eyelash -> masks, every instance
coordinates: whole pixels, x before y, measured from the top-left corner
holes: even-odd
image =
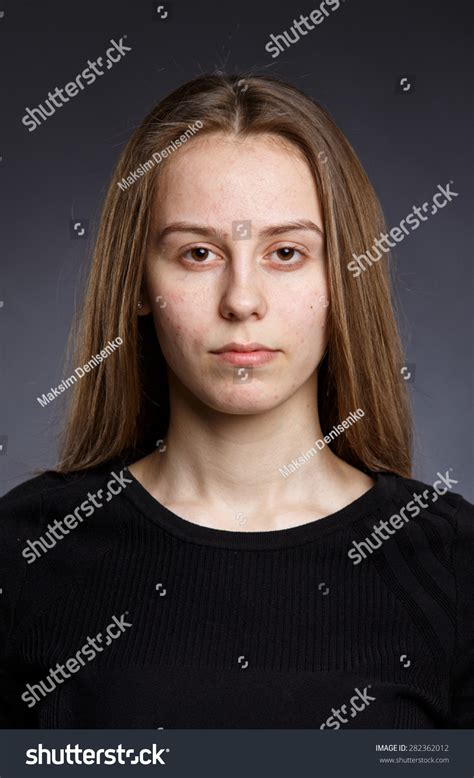
[[[307,253],[296,247],[291,245],[282,245],[270,253],[270,256],[280,251],[287,250],[294,251],[300,255],[300,259],[292,262],[293,257],[289,260],[285,261],[283,260],[277,263],[281,266],[290,267],[301,264],[302,259],[308,256]],[[201,264],[202,265],[207,264],[206,259],[198,260],[190,259],[185,256],[195,250],[201,249],[206,252],[215,254],[215,252],[208,248],[199,244],[198,244],[190,248],[180,256],[188,263],[197,265]]]

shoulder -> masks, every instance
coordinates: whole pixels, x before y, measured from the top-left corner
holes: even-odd
[[[467,567],[471,566],[474,553],[474,506],[459,493],[460,481],[449,471],[436,473],[431,484],[389,473],[383,474],[384,499],[377,507],[376,512],[363,516],[357,530],[358,538],[349,552],[353,563],[360,564],[364,558],[380,548],[380,554],[396,576],[410,579],[409,587],[413,590],[413,582],[422,580],[434,590],[442,587],[452,600],[456,598],[459,581],[465,589],[468,585]]]
[[[446,526],[456,532],[460,530],[469,532],[474,526],[474,505],[468,501],[457,491],[460,481],[454,478],[453,472],[450,468],[448,471],[436,473],[433,483],[429,484],[415,479],[392,476],[394,483],[392,493],[394,501],[399,505],[405,508],[410,517],[416,519],[420,522],[431,522],[433,526]]]
[[[111,500],[112,496],[119,494],[123,487],[123,461],[117,458],[96,467],[71,473],[48,471],[34,477],[16,486],[0,499],[0,567],[18,567],[18,573],[23,572],[26,559],[29,566],[41,557],[47,556],[53,563],[66,565],[69,569],[93,556],[106,546],[117,529],[125,510],[123,505]],[[94,515],[93,523],[86,520]],[[67,544],[61,541],[67,537]]]
[[[0,498],[0,539],[7,540],[21,531],[40,532],[56,512],[65,513],[84,499],[87,493],[104,482],[113,467],[117,465],[117,459],[98,467],[71,473],[61,473],[51,470],[35,476],[17,485]]]
[[[394,477],[393,500],[396,504],[396,514],[403,516],[407,532],[402,533],[419,549],[424,548],[429,549],[444,561],[445,567],[457,577],[465,578],[466,566],[472,564],[474,553],[474,505],[467,500],[458,492],[461,482],[454,477],[452,469],[444,472],[437,472],[431,485],[414,479]]]
[[[6,629],[14,620],[21,621],[29,614],[36,613],[53,597],[60,596],[63,587],[88,573],[89,569],[101,561],[127,523],[129,516],[128,507],[107,495],[110,487],[111,496],[119,494],[125,484],[121,484],[124,462],[118,458],[97,467],[68,474],[49,471],[36,476],[16,486],[0,499],[0,568],[2,572],[3,593],[0,599],[0,621]]]
[[[47,471],[17,485],[0,498],[0,541],[7,542],[22,530],[34,531],[41,526],[41,518],[43,514],[43,502],[46,495],[50,495],[59,487],[65,485],[66,478],[52,471]]]

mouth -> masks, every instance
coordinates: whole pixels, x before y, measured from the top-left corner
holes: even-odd
[[[257,343],[244,344],[234,343],[229,343],[216,350],[211,352],[218,360],[237,366],[257,366],[265,364],[275,359],[277,354],[281,352],[277,349],[272,349],[264,345]]]

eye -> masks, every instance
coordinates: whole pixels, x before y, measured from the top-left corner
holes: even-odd
[[[189,249],[182,255],[187,261],[201,263],[210,258],[209,255],[214,255],[214,257],[218,257],[214,252],[207,248],[202,246],[196,246]]]
[[[276,264],[294,265],[298,264],[302,258],[306,256],[305,252],[302,251],[293,246],[283,246],[271,252],[271,256],[276,255],[278,260],[281,261]]]

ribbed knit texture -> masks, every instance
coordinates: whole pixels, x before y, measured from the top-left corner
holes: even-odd
[[[0,554],[3,571],[0,723],[10,727],[292,728],[413,728],[474,726],[474,689],[472,603],[473,508],[458,495],[449,492],[413,518],[356,566],[347,555],[354,541],[363,541],[380,519],[386,520],[428,486],[388,474],[378,474],[375,487],[339,513],[298,527],[270,532],[220,531],[196,525],[166,510],[126,471],[131,483],[30,565],[21,554],[26,542],[45,534],[48,524],[69,514],[123,466],[117,460],[102,468],[72,477],[49,473],[18,486],[0,501]],[[65,681],[55,683],[30,710],[21,697],[27,685],[47,680],[50,669],[74,656],[87,641],[122,614],[131,626]],[[358,691],[375,698],[355,713],[349,701]],[[333,712],[345,704],[350,712],[343,723]]]

